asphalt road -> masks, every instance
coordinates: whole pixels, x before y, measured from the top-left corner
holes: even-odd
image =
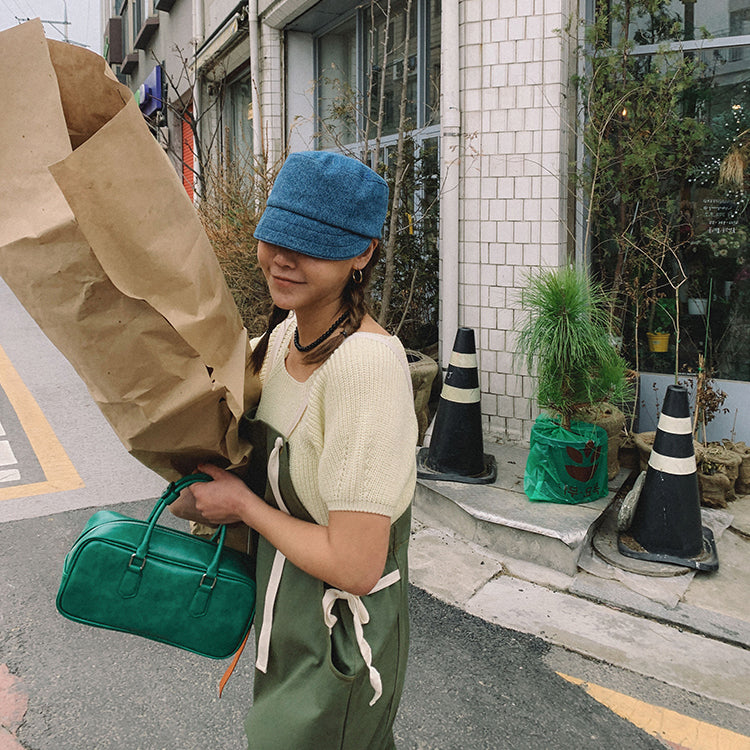
[[[77,510],[0,524],[1,571],[0,576],[0,660],[18,680],[17,689],[28,695],[28,709],[16,737],[29,750],[226,750],[245,747],[242,721],[250,703],[254,656],[249,646],[220,701],[217,696],[216,683],[227,665],[136,637],[92,628],[67,621],[53,607],[63,558],[91,511]],[[500,628],[442,603],[419,589],[411,588],[412,635],[409,670],[396,729],[397,747],[424,750],[462,748],[523,749],[553,748],[600,749],[604,747],[659,748],[661,744],[589,697],[582,689],[566,682],[542,662],[548,647],[543,641]],[[152,504],[142,501],[112,508],[140,518],[146,515]]]

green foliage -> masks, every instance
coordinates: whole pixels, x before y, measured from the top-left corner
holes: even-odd
[[[628,281],[637,276],[639,303],[652,303],[659,295],[659,287],[680,285],[685,276],[675,263],[680,246],[687,240],[680,235],[682,198],[689,173],[709,133],[697,115],[708,90],[708,72],[700,56],[669,51],[665,45],[652,56],[631,56],[633,44],[656,44],[684,37],[679,17],[672,12],[668,0],[613,0],[608,3],[599,2],[596,22],[586,29],[585,74],[577,79],[584,109],[585,124],[583,134],[586,162],[579,179],[588,203],[588,233],[594,252],[594,272],[609,294],[611,312],[620,321],[611,328],[620,330],[629,297]]]
[[[653,311],[653,321],[649,326],[649,330],[654,333],[671,333],[675,331],[676,304],[674,299],[670,298],[664,298],[655,303]]]
[[[271,302],[266,282],[257,260],[257,242],[253,234],[265,206],[266,198],[279,165],[270,169],[256,168],[253,162],[248,161],[241,164],[234,163],[207,171],[204,175],[206,188],[204,197],[199,205],[199,215],[216,255],[245,326],[251,336],[259,335],[265,330]]]
[[[519,331],[518,349],[530,372],[537,372],[537,402],[542,408],[562,414],[564,426],[569,426],[571,417],[579,406],[609,399],[623,400],[627,396],[626,364],[616,351],[609,338],[605,300],[600,288],[592,283],[585,271],[567,267],[530,275],[522,294],[522,304],[528,312],[528,319]]]

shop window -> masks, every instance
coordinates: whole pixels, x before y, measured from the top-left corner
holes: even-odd
[[[750,153],[750,92],[747,82],[748,62],[747,48],[739,48],[746,55],[729,61],[736,63],[743,60],[744,74],[726,73],[719,67],[699,116],[707,128],[707,134],[691,176],[685,209],[684,246],[681,252],[688,280],[680,290],[680,300],[686,312],[686,357],[705,352],[709,362],[719,377],[750,381],[750,174],[747,169]]]
[[[386,325],[396,329],[407,347],[424,350],[437,342],[439,262],[438,245],[440,42],[440,0],[413,0],[408,18],[405,0],[392,0],[388,3],[364,3],[343,20],[315,32],[315,18],[325,19],[324,9],[313,10],[297,27],[312,33],[315,39],[317,83],[316,91],[317,147],[342,150],[365,159],[388,180],[393,197],[397,172],[402,183],[397,217],[390,210],[382,243],[393,251],[393,284],[388,297],[384,274],[375,274],[373,292],[376,310],[388,300]],[[404,150],[399,164],[398,149],[401,102],[405,83]]]
[[[350,143],[358,140],[358,123],[359,95],[357,84],[357,49],[356,16],[354,16],[320,38],[318,48],[319,59],[318,70],[318,105],[320,128],[319,140],[322,147],[334,146],[336,142]]]
[[[132,43],[130,17],[130,4],[126,2],[122,7],[122,11],[121,16],[122,22],[121,26],[122,30],[122,48],[125,54],[131,51],[133,47]]]
[[[746,0],[715,0],[711,2],[696,2],[696,0],[673,0],[663,3],[651,3],[652,9],[651,13],[633,13],[630,18],[629,37],[639,44],[658,44],[670,35],[675,41],[708,37],[721,38],[747,33],[741,26],[743,18],[747,18],[750,8],[750,3]]]
[[[589,135],[597,133],[595,118],[609,110],[611,117],[598,130],[606,147],[594,155],[591,139],[586,145],[589,158],[597,157],[598,196],[591,201],[593,222],[580,230],[589,237],[593,272],[610,293],[612,333],[623,337],[623,353],[633,366],[656,372],[697,372],[701,355],[716,378],[750,380],[750,86],[748,80],[750,37],[747,16],[749,1],[710,4],[677,2],[651,5],[653,13],[635,12],[647,4],[630,2],[632,28],[623,28],[620,20],[613,21],[609,30],[613,47],[622,38],[634,39],[627,62],[628,89],[617,89],[623,77],[622,58],[608,90],[602,89],[587,105]],[[650,351],[646,336],[660,329],[671,334],[667,352]],[[688,83],[670,99],[664,82],[678,74]],[[608,96],[618,103],[616,108],[597,107]],[[720,37],[703,40],[702,25]],[[591,66],[597,65],[595,51],[588,60]],[[606,66],[598,70],[605,77]]]
[[[144,0],[132,0],[133,14],[133,45],[135,42],[145,19],[145,16],[143,12],[143,4]]]

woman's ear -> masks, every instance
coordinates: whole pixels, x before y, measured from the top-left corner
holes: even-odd
[[[355,257],[353,269],[363,270],[370,261],[375,250],[378,246],[379,242],[378,238],[373,238],[367,249],[361,254]]]

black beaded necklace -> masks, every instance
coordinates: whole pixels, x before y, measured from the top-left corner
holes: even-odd
[[[333,332],[348,318],[349,313],[345,312],[337,319],[327,331],[323,333],[320,337],[310,344],[305,346],[300,345],[299,338],[298,329],[295,327],[294,336],[294,344],[296,349],[300,352],[305,353],[310,351],[319,345],[334,333]]]

